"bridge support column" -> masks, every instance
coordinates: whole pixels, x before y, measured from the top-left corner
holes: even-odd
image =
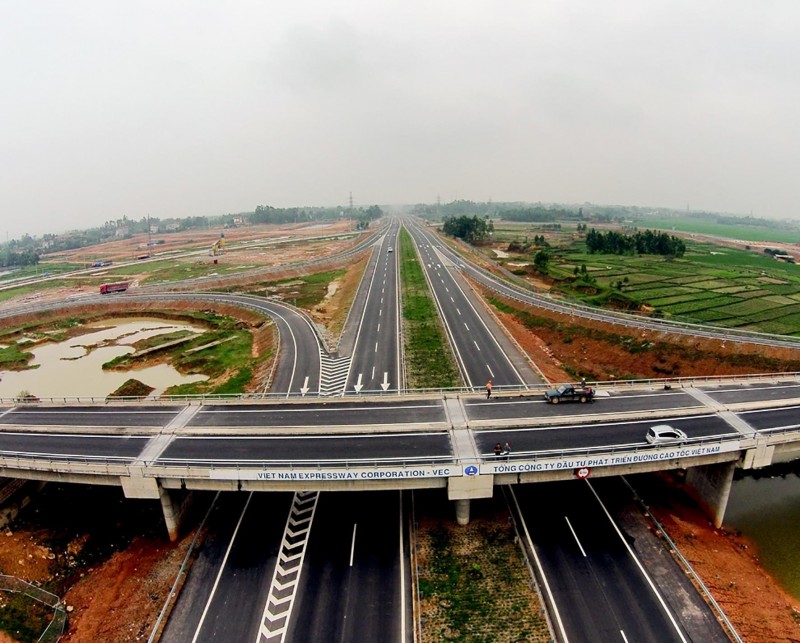
[[[159,484],[159,497],[161,504],[165,522],[170,541],[173,542],[177,540],[180,534],[180,530],[182,519],[190,504],[191,494],[181,490],[173,491],[162,488]]]
[[[177,540],[179,532],[179,509],[170,494],[169,490],[159,487],[159,494],[166,527],[168,532],[170,541],[173,542]]]
[[[456,520],[458,524],[463,526],[468,524],[470,519],[470,499],[459,499],[455,501]]]
[[[721,527],[732,485],[735,466],[735,462],[723,463],[691,467],[687,469],[686,482],[717,528]]]

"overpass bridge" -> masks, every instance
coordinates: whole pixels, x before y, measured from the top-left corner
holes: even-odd
[[[88,404],[54,403],[8,404],[0,407],[0,476],[122,486],[126,497],[160,499],[170,537],[176,537],[185,500],[192,490],[235,490],[280,491],[445,488],[461,523],[469,521],[469,500],[493,496],[494,486],[681,469],[687,469],[687,480],[716,523],[721,524],[735,468],[756,468],[800,458],[800,378],[794,374],[757,380],[722,380],[714,384],[688,385],[667,389],[650,386],[610,388],[594,404],[548,405],[540,392],[514,392],[487,399],[473,394],[399,395],[321,400],[166,402]],[[686,440],[650,445],[644,438],[649,426],[666,423],[685,432]],[[510,452],[496,455],[494,445],[510,443]]]

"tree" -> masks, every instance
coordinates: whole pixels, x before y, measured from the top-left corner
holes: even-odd
[[[444,233],[454,237],[459,238],[473,245],[484,242],[490,237],[494,230],[493,223],[487,218],[480,219],[476,214],[472,218],[465,216],[448,218],[444,221],[442,229]]]
[[[550,251],[546,249],[538,250],[534,257],[533,264],[535,269],[542,274],[546,274],[550,258]]]

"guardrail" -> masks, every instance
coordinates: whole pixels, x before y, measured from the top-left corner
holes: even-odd
[[[567,449],[512,452],[508,454],[503,453],[497,456],[494,452],[480,454],[485,462],[493,462],[521,460],[531,460],[555,458],[595,457],[601,455],[637,454],[650,452],[658,448],[672,448],[689,449],[701,446],[705,447],[736,442],[741,442],[744,436],[737,434],[705,436],[701,438],[688,438],[684,440],[666,442],[644,445],[640,443],[607,446],[587,447],[579,447]]]
[[[374,398],[401,398],[414,395],[427,396],[443,396],[485,394],[484,386],[469,387],[393,389],[385,391],[378,389],[362,389],[361,393],[349,392],[345,395],[337,394],[333,395],[290,393],[259,393],[217,394],[134,396],[57,396],[0,398],[0,405],[9,406],[41,404],[56,404],[60,405],[77,404],[104,405],[114,403],[142,404],[159,403],[176,403],[185,404],[215,402],[294,401],[306,400],[310,403],[323,400],[327,402],[340,397],[348,400]],[[586,381],[591,387],[604,390],[646,388],[687,388],[701,385],[754,382],[794,381],[800,383],[800,372],[780,372],[772,373],[729,375],[691,376],[664,378],[609,380]],[[494,385],[492,390],[493,398],[502,394],[539,395],[565,382],[558,382],[534,387]]]
[[[53,594],[41,588],[15,577],[6,575],[0,575],[0,590],[24,594],[30,598],[49,607],[54,610],[53,617],[44,631],[37,640],[41,643],[56,643],[63,633],[66,622],[66,612],[60,598]]]

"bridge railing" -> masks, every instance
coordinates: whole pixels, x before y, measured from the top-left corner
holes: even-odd
[[[409,468],[426,465],[458,464],[459,460],[451,455],[433,456],[366,458],[342,458],[275,460],[260,459],[246,460],[225,460],[212,458],[196,459],[160,458],[146,463],[147,468],[194,468],[201,467],[229,469],[233,468],[248,469],[263,468],[293,470],[320,470],[334,467],[341,468],[356,468],[405,467]]]
[[[740,442],[746,437],[739,434],[720,434],[652,444],[635,443],[601,446],[580,447],[564,449],[525,451],[515,451],[508,454],[502,453],[498,456],[494,451],[482,453],[481,457],[487,462],[507,460],[528,460],[583,457],[589,457],[603,455],[635,454],[652,452],[654,448],[666,448],[689,449],[701,446],[706,447]]]
[[[412,395],[431,396],[476,395],[485,394],[484,386],[466,387],[405,389],[372,389],[333,395],[269,393],[214,394],[134,396],[65,396],[0,398],[0,406],[14,406],[44,404],[57,405],[102,405],[122,403],[133,404],[179,404],[206,403],[268,402],[305,401],[310,402],[342,398],[346,400],[403,397]],[[750,382],[800,381],[800,372],[787,372],[731,375],[695,376],[664,378],[610,380],[591,380],[587,384],[602,390],[645,388],[686,388],[707,385],[719,385]],[[533,387],[494,385],[492,391],[494,397],[513,395],[525,396],[539,395],[563,382]]]

